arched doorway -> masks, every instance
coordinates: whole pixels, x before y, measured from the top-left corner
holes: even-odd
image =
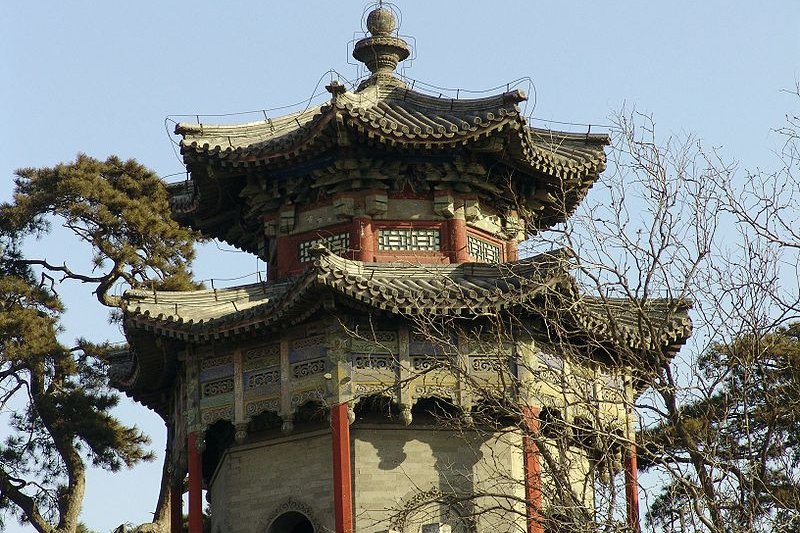
[[[315,533],[314,527],[310,520],[302,513],[295,511],[290,511],[282,514],[273,521],[268,530],[268,533]]]

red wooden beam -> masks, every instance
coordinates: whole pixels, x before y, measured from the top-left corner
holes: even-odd
[[[202,457],[197,445],[197,434],[193,432],[188,435],[188,470],[189,500],[188,504],[189,508],[188,518],[189,524],[189,533],[202,533]]]
[[[523,415],[527,430],[523,436],[523,459],[525,479],[526,508],[527,520],[527,533],[544,533],[544,527],[542,517],[542,492],[540,455],[538,446],[532,435],[539,435],[540,423],[539,417],[540,407],[523,407]]]
[[[344,402],[331,407],[333,466],[335,529],[336,533],[353,533],[353,511],[350,442],[348,411],[348,404]]]
[[[628,524],[632,532],[640,532],[640,514],[638,492],[638,477],[637,454],[636,445],[631,443],[627,451],[625,459],[625,482]]]

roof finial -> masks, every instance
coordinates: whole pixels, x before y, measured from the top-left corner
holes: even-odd
[[[374,82],[394,80],[393,73],[399,61],[406,59],[410,54],[410,49],[407,43],[396,35],[397,25],[397,20],[392,9],[383,5],[383,0],[379,0],[377,8],[371,11],[367,17],[366,26],[371,35],[356,42],[353,52],[353,57],[364,63],[373,75],[369,81]]]

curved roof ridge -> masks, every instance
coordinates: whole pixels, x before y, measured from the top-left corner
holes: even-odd
[[[375,85],[353,92],[346,92],[342,96],[354,101],[353,96],[364,95],[375,101],[401,101],[415,104],[426,109],[439,111],[445,108],[460,111],[468,111],[476,109],[512,107],[528,98],[522,90],[517,89],[487,96],[472,98],[453,98],[430,95],[416,91],[411,88],[393,85]]]
[[[526,128],[530,136],[534,137],[538,140],[546,142],[550,140],[569,141],[576,142],[591,143],[606,145],[610,144],[610,139],[607,133],[585,133],[569,132],[547,128],[534,127],[529,125]]]
[[[175,133],[183,136],[180,147],[193,146],[201,148],[207,145],[210,151],[217,147],[227,150],[253,149],[264,143],[284,138],[321,120],[331,106],[326,103],[295,113],[267,119],[239,124],[178,123],[175,128]]]

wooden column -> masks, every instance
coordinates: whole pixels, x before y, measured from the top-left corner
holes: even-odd
[[[188,461],[189,509],[188,515],[189,527],[188,529],[189,533],[202,533],[202,456],[198,446],[197,432],[191,432],[188,436]]]
[[[505,261],[510,262],[519,260],[518,249],[518,244],[516,240],[511,239],[506,242],[505,247]]]
[[[353,514],[350,444],[348,410],[348,403],[344,402],[331,406],[333,466],[333,482],[335,521],[335,533],[353,533]]]
[[[640,514],[638,492],[638,478],[637,455],[636,445],[631,443],[626,453],[625,462],[625,478],[626,498],[628,523],[631,531],[640,532]]]
[[[354,251],[354,259],[365,262],[373,262],[375,259],[375,247],[376,249],[375,236],[371,219],[366,217],[353,218],[354,226],[352,236],[352,242],[356,244]]]
[[[453,218],[447,221],[449,237],[449,248],[451,263],[463,263],[468,261],[468,249],[467,240],[466,223],[465,219]]]
[[[627,449],[623,450],[624,456],[626,504],[628,524],[631,531],[638,533],[640,529],[639,501],[638,496],[638,478],[637,451],[635,441],[635,436],[636,432],[633,408],[635,397],[635,391],[633,385],[632,379],[629,375],[625,380],[625,395],[627,403],[625,413],[626,421],[625,434],[626,432]]]
[[[539,419],[540,407],[523,407],[523,415],[527,429],[523,437],[523,459],[525,483],[527,525],[527,533],[545,533],[542,519],[542,495],[540,455],[538,446],[532,436],[539,434],[540,423]]]

